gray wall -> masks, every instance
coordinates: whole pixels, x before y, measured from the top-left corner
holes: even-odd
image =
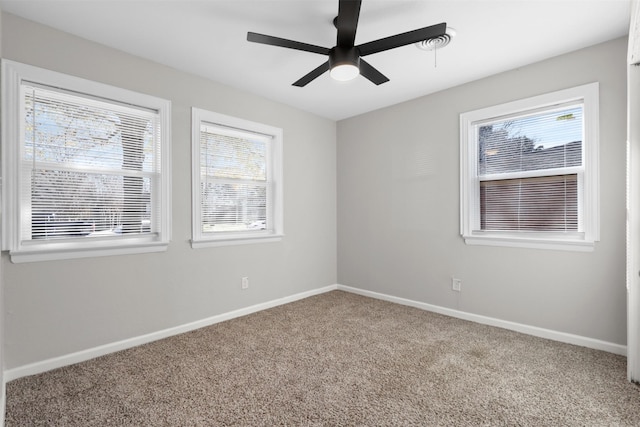
[[[621,344],[626,343],[625,249],[626,37],[592,47],[343,121],[338,123],[338,283],[346,285],[490,317]],[[600,146],[601,240],[591,253],[465,245],[459,233],[459,115],[463,112],[587,83],[600,81]],[[462,293],[451,292],[451,275],[462,279]]]
[[[3,57],[10,59],[165,98],[172,101],[173,180],[172,184],[173,240],[166,253],[107,257],[64,261],[12,264],[5,252],[2,256],[5,294],[6,326],[5,367],[9,369],[206,318],[218,314],[336,283],[336,123],[331,121],[93,43],[4,13],[2,25]],[[280,243],[232,246],[192,250],[189,245],[191,216],[190,161],[190,106],[202,108],[284,128],[284,214],[286,235]],[[250,290],[240,291],[240,276],[250,277]]]

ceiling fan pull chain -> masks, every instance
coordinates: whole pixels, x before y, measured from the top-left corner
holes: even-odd
[[[434,51],[434,68],[437,68],[437,52],[438,48],[439,47],[435,46]]]

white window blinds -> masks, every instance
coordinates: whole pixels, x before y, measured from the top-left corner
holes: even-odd
[[[200,192],[201,230],[203,234],[210,233],[255,232],[273,228],[270,222],[271,202],[271,187],[269,165],[269,152],[272,136],[235,129],[210,123],[202,122],[200,129]]]
[[[527,231],[576,232],[581,231],[578,210],[580,195],[578,190],[583,171],[583,106],[579,102],[529,113],[523,116],[504,117],[477,124],[476,129],[478,153],[478,167],[480,215],[479,228],[483,231]]]
[[[226,245],[264,243],[281,241],[283,234],[283,181],[282,177],[283,131],[276,127],[193,107],[192,112],[192,247],[197,248]]]
[[[460,115],[460,157],[461,161],[460,200],[461,234],[466,244],[578,251],[592,251],[599,238],[599,84],[596,82],[466,112]]]
[[[87,238],[157,233],[159,225],[159,204],[157,200],[161,165],[159,116],[157,111],[132,106],[40,85],[24,83],[22,89],[24,112],[24,141],[22,153],[22,183],[20,197],[29,214],[21,218],[22,240]]]

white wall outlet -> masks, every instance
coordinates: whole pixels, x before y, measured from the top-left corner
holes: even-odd
[[[241,280],[241,289],[248,289],[249,287],[249,278],[247,277],[242,277]]]
[[[461,279],[453,278],[452,279],[452,290],[455,291],[460,292],[461,290],[461,286],[462,282]]]

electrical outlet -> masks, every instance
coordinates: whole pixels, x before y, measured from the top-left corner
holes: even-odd
[[[453,278],[452,279],[452,290],[455,291],[460,292],[461,290],[461,283],[462,283],[461,279]]]
[[[249,278],[247,277],[242,277],[241,280],[241,289],[248,289],[249,287]]]

